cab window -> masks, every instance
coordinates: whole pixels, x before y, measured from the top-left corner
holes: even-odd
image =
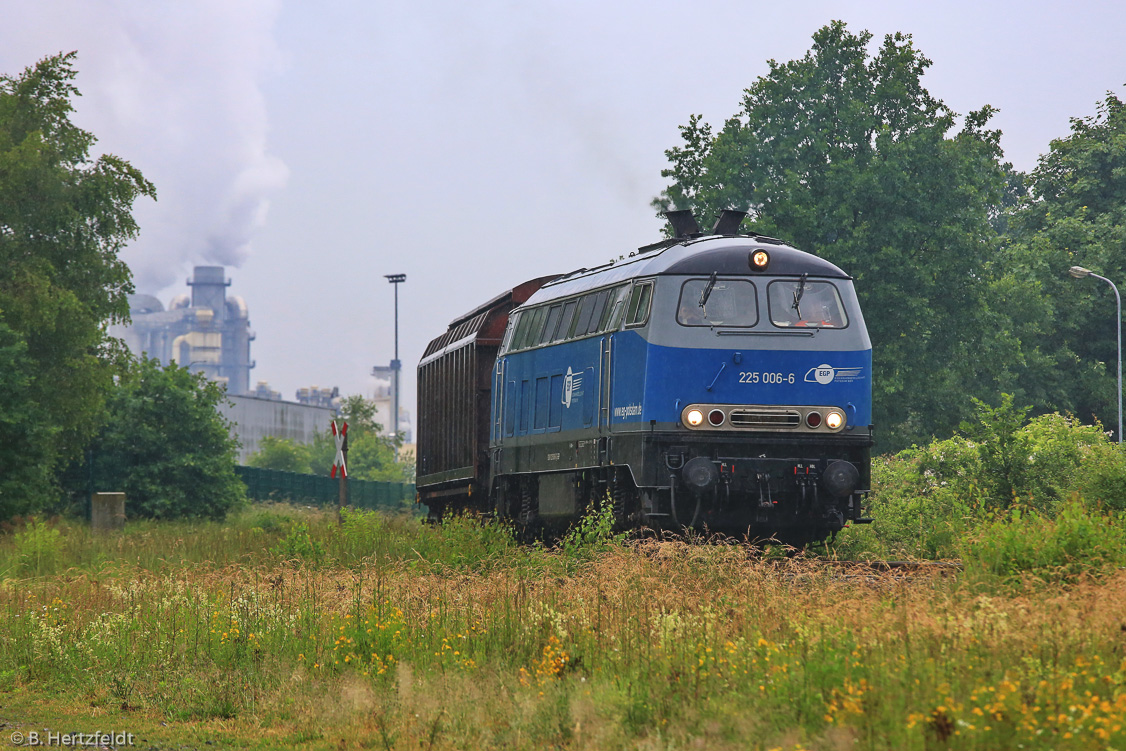
[[[510,351],[512,344],[515,332],[519,325],[520,314],[517,312],[514,316],[510,317],[503,339],[501,347],[502,352]]]
[[[768,287],[768,302],[771,320],[774,325],[780,327],[819,328],[845,328],[849,323],[838,291],[832,283],[824,281],[810,281],[804,278],[794,280],[781,280],[771,282]]]
[[[751,327],[758,323],[757,294],[754,284],[746,280],[713,278],[691,279],[683,283],[678,307],[677,320],[681,325],[690,326],[740,327]]]

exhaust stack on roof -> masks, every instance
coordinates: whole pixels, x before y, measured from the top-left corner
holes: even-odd
[[[697,223],[690,210],[672,210],[664,212],[664,216],[672,225],[674,232],[674,237],[679,238],[702,234]]]
[[[747,215],[747,211],[742,211],[730,209],[725,209],[719,215],[712,230],[711,234],[716,235],[737,235],[743,220]]]

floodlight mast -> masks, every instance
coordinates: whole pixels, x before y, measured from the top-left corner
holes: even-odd
[[[1091,277],[1106,282],[1113,290],[1116,298],[1117,312],[1117,330],[1118,342],[1117,346],[1118,360],[1117,366],[1118,425],[1117,439],[1119,444],[1122,444],[1123,422],[1122,393],[1123,389],[1122,378],[1122,320],[1121,299],[1118,289],[1110,279],[1099,275],[1081,266],[1074,266],[1069,269],[1069,275],[1074,278],[1082,278]]]
[[[392,416],[393,434],[395,439],[394,454],[397,462],[399,457],[399,427],[400,423],[399,414],[400,375],[401,365],[399,358],[398,285],[406,281],[406,274],[390,274],[384,276],[394,287],[395,292],[394,313],[394,358],[391,363],[391,367],[393,378],[393,393]]]

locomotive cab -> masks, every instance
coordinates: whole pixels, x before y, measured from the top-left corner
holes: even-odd
[[[717,239],[689,244],[683,257],[657,278],[651,322],[646,333],[646,371],[643,413],[631,467],[640,467],[641,513],[660,519],[666,512],[675,526],[702,526],[725,531],[778,536],[791,542],[808,542],[835,533],[849,521],[865,522],[860,506],[870,481],[871,347],[851,278],[830,263],[791,248]]]

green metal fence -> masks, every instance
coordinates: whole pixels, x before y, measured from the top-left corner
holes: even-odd
[[[330,477],[242,466],[236,466],[236,473],[247,487],[247,497],[253,500],[295,501],[323,505],[336,505],[339,495],[339,480]],[[360,480],[348,478],[348,495],[349,505],[356,508],[402,511],[417,511],[415,484]]]

